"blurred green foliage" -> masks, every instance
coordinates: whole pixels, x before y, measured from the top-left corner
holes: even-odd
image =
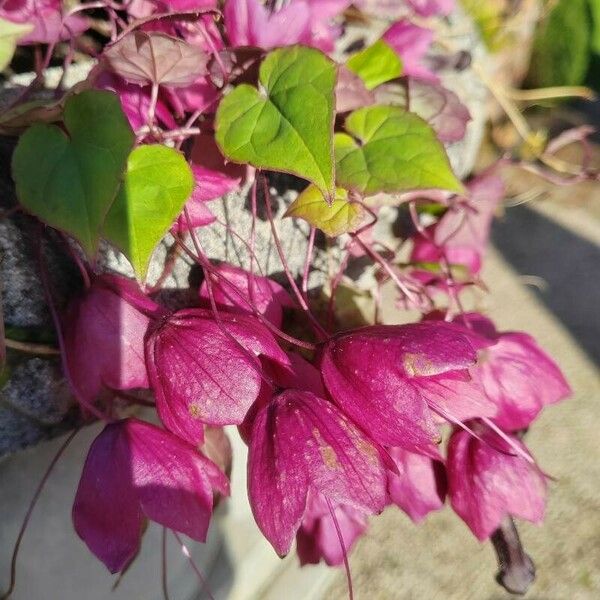
[[[590,11],[591,3],[600,7],[600,0],[559,0],[539,26],[535,39],[527,84],[532,87],[544,87],[564,85],[577,85],[584,82],[589,68],[592,51],[592,21]]]

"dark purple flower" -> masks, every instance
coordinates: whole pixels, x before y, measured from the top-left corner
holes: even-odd
[[[435,445],[440,439],[437,422],[440,416],[451,421],[460,421],[477,416],[492,416],[496,408],[484,395],[479,384],[471,379],[467,369],[476,363],[476,352],[463,329],[455,325],[441,322],[424,322],[415,324],[370,326],[336,335],[325,344],[321,362],[321,371],[325,385],[334,402],[375,440],[385,446],[396,446],[437,457]]]
[[[171,529],[181,532],[198,541],[205,541],[213,506],[213,489],[224,495],[230,494],[228,480],[215,465],[192,446],[166,431],[148,423],[134,419],[125,419],[106,426],[92,444],[85,463],[73,507],[72,515],[76,532],[112,573],[123,571],[138,552],[145,520],[149,519]]]
[[[538,524],[543,520],[545,508],[546,482],[545,477],[538,467],[515,453],[515,446],[528,454],[526,447],[516,436],[510,436],[512,445],[480,422],[471,422],[470,427],[478,435],[479,439],[464,430],[456,429],[451,436],[448,446],[447,468],[448,478],[448,493],[453,509],[465,522],[479,540],[485,540],[497,529],[506,516],[515,516]]]
[[[63,318],[64,343],[65,359],[76,396],[86,405],[96,400],[102,389],[123,390],[149,387],[144,357],[144,337],[152,316],[156,316],[160,310],[154,302],[144,295],[135,282],[124,277],[113,275],[102,275],[94,278],[91,286],[83,295],[72,300]]]
[[[200,309],[185,309],[177,312],[155,323],[146,336],[145,347],[146,362],[150,384],[155,393],[158,413],[165,427],[195,445],[202,441],[204,424],[218,425],[242,423],[247,412],[259,394],[263,377],[260,356],[286,365],[290,362],[268,329],[253,317],[220,312],[218,322],[211,311]]]
[[[342,505],[352,507],[365,514],[378,513],[383,509],[386,499],[386,477],[379,450],[362,431],[331,403],[309,392],[296,390],[285,390],[259,411],[253,424],[248,459],[248,491],[253,514],[260,529],[280,556],[287,554],[307,509],[307,498],[310,493],[320,493],[334,506]]]

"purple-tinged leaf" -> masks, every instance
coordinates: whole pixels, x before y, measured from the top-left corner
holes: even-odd
[[[145,338],[146,362],[151,386],[155,393],[158,413],[166,428],[194,444],[202,443],[204,424],[219,425],[242,423],[250,407],[259,395],[262,378],[262,369],[259,356],[287,365],[289,361],[267,328],[253,317],[220,312],[218,322],[210,311],[201,309],[187,309],[175,313],[155,324]]]
[[[314,394],[297,390],[287,390],[276,397],[258,413],[253,427],[248,458],[248,487],[251,506],[259,528],[281,556],[287,554],[305,512],[308,492],[319,492],[334,505],[345,504],[368,514],[380,512],[385,504],[385,471],[377,448],[362,431],[332,404]]]
[[[498,528],[505,517],[510,515],[536,523],[543,521],[545,506],[546,484],[545,477],[538,467],[515,454],[513,447],[497,434],[482,424],[474,422],[469,424],[481,439],[475,437],[466,431],[458,429],[451,436],[448,447],[447,469],[448,477],[448,493],[453,509],[465,522],[479,540],[485,540]],[[510,436],[513,444],[527,454],[527,449],[518,438]]]
[[[205,541],[213,506],[213,489],[227,496],[230,488],[227,479],[214,464],[195,449],[175,436],[155,426],[136,419],[125,419],[106,426],[93,443],[86,459],[73,507],[72,515],[75,529],[91,550],[107,567],[112,573],[123,571],[135,556],[139,548],[144,520],[148,518],[168,528],[181,532],[198,541]]]
[[[65,357],[76,395],[82,402],[89,404],[96,400],[102,389],[123,390],[149,387],[144,357],[144,337],[150,321],[149,315],[156,314],[160,308],[141,292],[136,283],[123,277],[112,275],[104,275],[94,278],[91,286],[83,295],[72,300],[63,319]]]
[[[391,501],[404,511],[415,523],[422,521],[430,512],[441,509],[444,504],[447,486],[445,472],[443,463],[422,455],[409,452],[401,448],[388,448],[389,454],[397,467],[398,473],[388,471],[388,491]]]
[[[118,96],[123,110],[133,130],[137,130],[147,123],[148,112],[151,104],[150,95],[150,86],[142,86],[128,83],[118,76],[107,71],[102,71],[95,81],[94,87],[107,90],[114,91]],[[155,115],[158,121],[167,128],[174,129],[177,125],[163,97],[160,93],[155,108]]]
[[[229,264],[223,263],[215,268],[216,272],[208,275],[214,297],[217,305],[232,313],[245,314],[254,314],[253,307],[276,327],[280,327],[282,322],[284,308],[291,308],[295,306],[288,292],[279,284],[271,279],[254,274]],[[205,279],[199,291],[200,298],[206,308],[210,307],[210,296],[208,290],[208,283]]]
[[[376,100],[376,93],[369,91],[366,87],[362,79],[345,66],[340,65],[338,69],[338,75],[335,92],[336,96],[336,113],[348,112],[369,105],[375,104]]]
[[[309,492],[306,510],[296,537],[297,545],[297,552],[301,565],[312,564],[318,564],[322,558],[328,566],[338,566],[343,564],[344,556],[335,523],[326,499],[321,494],[314,492]],[[368,525],[366,515],[355,508],[344,504],[332,506],[332,509],[343,540],[345,550],[348,555],[355,543],[366,530]]]
[[[466,132],[467,124],[471,119],[469,111],[454,92],[437,83],[425,81],[409,77],[405,86],[397,83],[389,83],[378,87],[374,92],[377,102],[399,105],[418,115],[430,124],[435,131],[440,141],[447,143],[455,142],[463,139]]]
[[[186,86],[195,82],[198,77],[206,73],[208,56],[203,50],[180,39],[160,33],[136,30],[128,34],[105,50],[103,58],[111,70],[122,77],[128,82],[140,85],[153,84],[159,84],[173,86]]]
[[[445,388],[462,388],[464,384],[457,375],[457,371],[464,371],[476,362],[476,352],[465,334],[455,326],[443,323],[424,322],[399,326],[370,326],[337,335],[325,344],[321,362],[321,371],[326,388],[338,406],[361,426],[374,439],[385,446],[400,446],[408,450],[438,457],[434,444],[440,439],[432,409],[437,410],[441,401],[439,390]],[[477,412],[482,395],[476,394],[477,402],[472,411]],[[457,400],[458,394],[454,393],[451,400]]]

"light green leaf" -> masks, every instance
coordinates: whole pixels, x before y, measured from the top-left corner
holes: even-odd
[[[14,54],[18,40],[25,35],[33,30],[33,24],[27,23],[16,23],[0,18],[0,71],[3,71],[10,63]]]
[[[104,237],[120,249],[130,261],[139,279],[145,279],[152,252],[181,212],[194,187],[194,178],[188,163],[180,152],[162,145],[142,145],[132,151],[127,161],[127,168],[122,186],[109,212],[104,225]]]
[[[66,102],[63,119],[68,135],[58,126],[46,124],[35,124],[22,135],[13,155],[12,170],[18,198],[23,207],[49,225],[67,232],[80,242],[87,255],[93,258],[98,245],[101,227],[119,188],[126,161],[134,142],[134,135],[115,94],[107,91],[89,90],[70,97]]]
[[[334,184],[333,149],[334,92],[337,71],[334,63],[318,50],[299,46],[290,46],[271,52],[261,64],[259,73],[260,91],[249,85],[239,85],[220,102],[216,117],[216,140],[223,154],[232,161],[250,164],[259,168],[292,173],[313,182],[327,195],[333,196]]]
[[[365,211],[360,204],[348,201],[348,191],[341,188],[336,188],[335,198],[331,204],[327,203],[321,191],[315,185],[309,185],[287,209],[285,216],[302,218],[315,227],[321,230],[327,235],[333,237],[355,230],[359,227],[365,216]]]
[[[338,186],[370,195],[380,192],[398,192],[415,189],[435,188],[458,192],[463,191],[463,187],[452,171],[444,148],[437,138],[432,128],[421,118],[398,107],[378,105],[362,108],[350,114],[345,123],[346,133],[335,134],[336,178]]]
[[[379,85],[396,78],[402,74],[402,62],[394,50],[384,40],[379,40],[374,44],[358,52],[350,57],[345,65],[363,80],[367,89],[371,90]]]

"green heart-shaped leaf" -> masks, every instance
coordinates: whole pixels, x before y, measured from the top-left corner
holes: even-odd
[[[134,143],[134,135],[121,107],[118,97],[113,92],[90,90],[71,96],[66,102],[63,119],[68,135],[58,126],[38,123],[30,127],[21,137],[13,154],[12,171],[18,197],[24,208],[48,224],[70,234],[79,241],[88,256],[93,257],[97,248],[101,226],[119,188],[127,157]]]
[[[261,64],[259,74],[261,91],[247,84],[239,85],[220,102],[216,117],[216,140],[224,155],[233,161],[271,170],[292,173],[311,181],[327,195],[332,197],[334,189],[333,148],[334,97],[336,66],[323,53],[311,48],[292,46],[272,51]]]
[[[285,216],[302,218],[315,227],[321,230],[328,236],[335,237],[348,232],[356,230],[364,219],[365,211],[360,204],[348,201],[348,191],[341,188],[336,188],[335,198],[330,205],[326,202],[321,191],[315,185],[309,185],[287,209]]]
[[[381,192],[397,192],[415,189],[437,188],[457,192],[463,191],[463,186],[453,173],[444,148],[437,138],[433,130],[423,119],[398,107],[377,105],[359,109],[349,115],[345,123],[346,133],[335,134],[336,177],[337,185],[369,195]]]
[[[378,40],[376,43],[352,55],[347,61],[346,66],[363,80],[367,89],[371,90],[384,83],[400,76],[403,69],[401,60],[393,49],[384,40]]]
[[[144,145],[133,150],[127,161],[127,168],[122,186],[109,212],[104,225],[104,237],[120,249],[129,259],[138,277],[143,280],[146,275],[151,255],[155,248],[182,210],[194,187],[194,178],[188,163],[180,152],[162,145]]]

